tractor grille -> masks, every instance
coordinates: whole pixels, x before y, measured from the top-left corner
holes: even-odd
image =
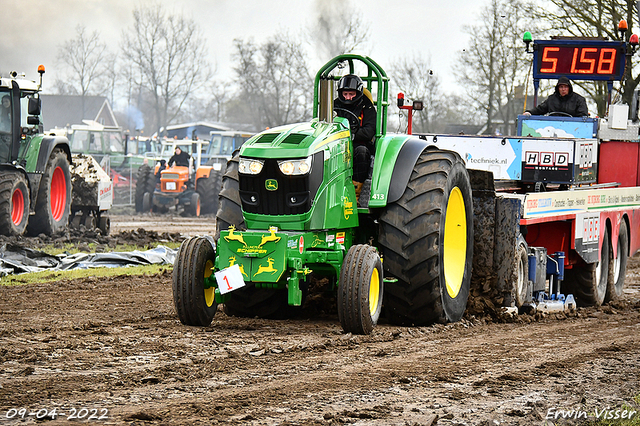
[[[248,213],[271,215],[291,215],[307,213],[311,208],[313,200],[323,179],[323,152],[314,153],[311,174],[299,176],[285,176],[279,169],[276,159],[266,159],[262,171],[256,175],[239,174],[239,190],[243,210]],[[273,181],[277,182],[277,189],[273,190],[274,186]]]

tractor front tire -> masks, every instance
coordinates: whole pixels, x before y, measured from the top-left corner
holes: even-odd
[[[473,249],[473,209],[469,177],[463,161],[457,153],[427,147],[421,154],[414,165],[408,184],[402,196],[397,201],[390,203],[380,216],[379,242],[384,260],[385,276],[397,278],[397,282],[387,282],[385,286],[384,307],[390,322],[400,325],[423,325],[459,321],[463,316],[469,295]]]
[[[190,200],[189,211],[191,215],[195,217],[199,217],[201,213],[201,198],[199,193],[195,192],[191,195]]]
[[[70,210],[72,200],[71,193],[71,180],[69,164],[67,157],[63,150],[59,148],[55,148],[52,152],[47,162],[40,184],[37,194],[35,206],[35,215],[29,222],[27,230],[30,235],[35,236],[41,234],[52,235],[62,231],[67,228],[69,220]]]
[[[340,277],[337,297],[338,317],[345,333],[349,333],[366,335],[371,333],[377,322],[381,313],[383,296],[383,276],[382,263],[375,248],[368,245],[355,245],[350,248],[343,262]]]
[[[209,240],[203,237],[191,237],[183,242],[179,249],[174,263],[172,288],[175,309],[181,322],[186,325],[195,326],[209,326],[216,312],[217,306],[215,300],[215,287],[205,287],[205,279],[211,277],[214,272],[215,252]]]
[[[28,221],[30,204],[29,193],[26,179],[22,173],[16,172],[3,172],[0,176],[0,232],[5,235],[23,235]]]
[[[565,277],[561,291],[565,294],[573,294],[578,306],[600,306],[604,302],[607,291],[611,251],[609,233],[608,229],[605,229],[600,256],[600,262],[589,264],[583,262],[575,265],[572,269],[565,269]]]

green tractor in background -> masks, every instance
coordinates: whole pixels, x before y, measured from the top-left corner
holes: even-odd
[[[67,227],[72,203],[72,186],[70,168],[72,159],[67,138],[59,136],[45,136],[42,131],[41,104],[38,96],[45,67],[41,65],[38,69],[40,76],[40,85],[13,72],[10,77],[0,78],[0,99],[2,103],[0,111],[0,234],[11,235],[21,235],[27,230],[30,235],[37,235],[43,233],[49,235],[59,232]]]
[[[179,319],[186,325],[205,326],[210,324],[220,302],[227,314],[250,317],[283,317],[290,307],[302,305],[308,288],[308,276],[327,277],[337,299],[339,320],[345,332],[369,334],[376,324],[384,307],[389,322],[401,325],[418,325],[459,320],[464,313],[469,295],[473,249],[473,210],[470,180],[464,162],[457,153],[442,150],[416,137],[402,134],[387,134],[388,78],[382,68],[370,58],[349,54],[336,57],[323,66],[315,76],[313,121],[269,129],[252,137],[229,162],[224,176],[217,219],[216,237],[193,237],[183,242],[176,258],[173,275],[173,297]],[[358,208],[353,181],[351,124],[347,118],[333,117],[334,83],[347,73],[360,75],[376,109],[375,157],[362,197],[367,197]]]

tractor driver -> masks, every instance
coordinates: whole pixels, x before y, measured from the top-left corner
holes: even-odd
[[[376,111],[370,98],[364,94],[364,85],[362,80],[358,75],[348,74],[340,79],[338,85],[338,97],[334,102],[334,108],[337,116],[348,118],[352,124],[353,158],[353,182],[356,189],[356,195],[358,199],[364,182],[368,177],[371,160],[371,155],[375,152],[374,139],[376,128]],[[357,125],[353,122],[357,120]]]
[[[188,167],[189,163],[190,156],[188,152],[182,151],[180,147],[176,146],[174,154],[169,160],[167,164],[168,168],[172,167],[172,165]]]
[[[11,131],[11,100],[9,95],[3,95],[0,107],[0,131],[9,132]]]
[[[573,92],[573,88],[569,79],[563,76],[559,78],[554,93],[550,96],[538,106],[526,111],[523,115],[542,115],[556,112],[561,113],[575,117],[581,117],[588,116],[588,109],[585,98],[577,93]]]

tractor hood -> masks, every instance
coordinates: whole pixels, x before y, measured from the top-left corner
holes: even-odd
[[[350,137],[350,132],[346,119],[337,118],[335,122],[329,123],[316,120],[310,122],[277,127],[255,135],[242,146],[240,153],[242,157],[263,158],[302,158],[307,157],[325,148],[326,145],[335,140]]]

